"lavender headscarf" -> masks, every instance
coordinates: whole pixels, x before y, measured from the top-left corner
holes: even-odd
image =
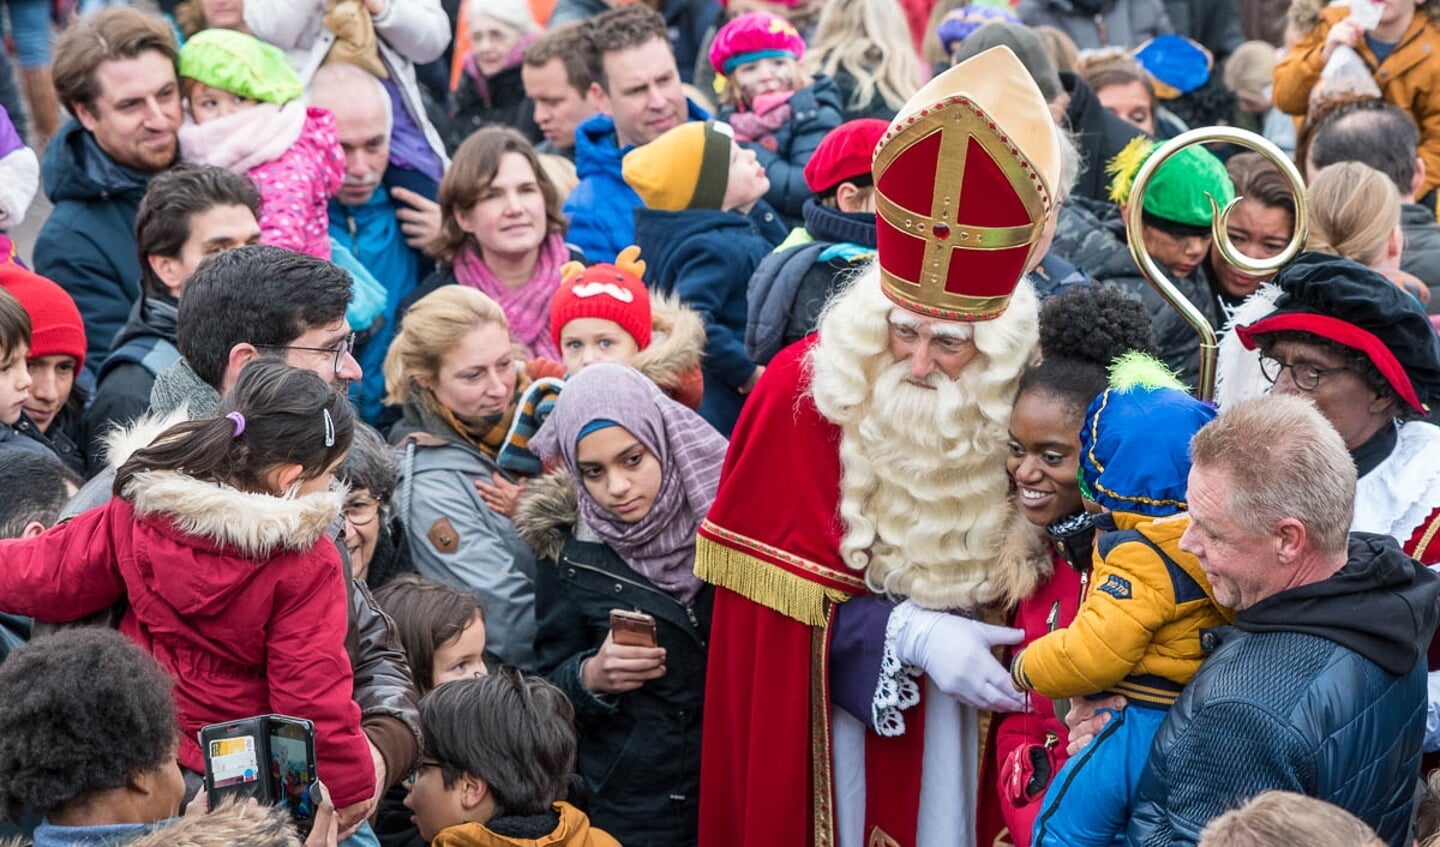
[[[632,568],[685,604],[691,603],[703,584],[693,573],[696,532],[714,500],[728,441],[691,410],[665,396],[655,384],[630,367],[616,363],[597,363],[568,378],[552,413],[530,442],[531,449],[542,457],[560,454],[576,482],[580,512],[584,522]],[[610,420],[627,430],[658,459],[662,470],[661,487],[651,508],[644,518],[634,523],[623,522],[604,509],[587,492],[577,467],[576,450],[582,428],[596,420]]]

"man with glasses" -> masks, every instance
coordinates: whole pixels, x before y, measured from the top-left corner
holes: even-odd
[[[363,372],[351,353],[355,337],[344,315],[350,299],[350,278],[346,272],[323,260],[268,246],[246,246],[206,259],[190,278],[177,317],[177,346],[183,358],[158,376],[152,390],[151,412],[164,415],[185,406],[193,418],[218,411],[220,396],[232,386],[246,364],[260,357],[277,357],[298,368],[311,371],[344,392]]]
[[[1236,328],[1237,339],[1249,350],[1258,350],[1261,371],[1274,393],[1304,396],[1314,404],[1341,436],[1360,473],[1352,529],[1392,536],[1411,555],[1430,565],[1440,564],[1440,429],[1425,419],[1440,390],[1440,344],[1421,304],[1374,271],[1350,261],[1319,253],[1306,253],[1277,274],[1272,284],[1280,293],[1270,314]]]
[[[189,278],[178,310],[176,340],[182,358],[157,376],[151,394],[151,415],[202,417],[218,414],[221,396],[232,387],[246,364],[261,358],[281,358],[290,366],[314,372],[343,393],[363,372],[351,354],[354,337],[344,315],[351,299],[349,274],[327,261],[271,246],[243,246],[206,258]],[[347,579],[349,616],[347,647],[354,669],[354,696],[362,711],[362,728],[370,742],[378,786],[372,801],[338,811],[343,822],[364,821],[385,791],[404,777],[418,754],[419,724],[415,690],[393,629],[363,587]],[[114,469],[97,476],[66,506],[70,516],[108,500]]]

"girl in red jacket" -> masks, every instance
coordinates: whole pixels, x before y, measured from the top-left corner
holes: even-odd
[[[178,423],[152,440],[132,430],[131,437],[143,446],[120,463],[111,501],[29,540],[0,541],[0,610],[63,623],[108,610],[119,617],[119,630],[149,651],[173,677],[181,728],[179,763],[194,772],[204,769],[196,731],[207,724],[275,712],[314,721],[319,774],[342,809],[370,798],[375,790],[374,769],[352,692],[352,671],[345,649],[346,599],[341,560],[330,530],[340,512],[343,493],[330,490],[332,477],[351,444],[355,418],[348,401],[316,376],[272,361],[258,361],[246,367],[217,417]]]

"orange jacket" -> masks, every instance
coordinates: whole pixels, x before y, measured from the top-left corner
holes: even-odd
[[[1385,100],[1411,113],[1420,130],[1420,156],[1425,165],[1425,180],[1417,195],[1422,196],[1440,185],[1440,28],[1433,24],[1423,10],[1418,10],[1396,49],[1381,63],[1362,39],[1356,50],[1370,70]],[[1290,115],[1303,116],[1307,113],[1310,92],[1319,81],[1326,62],[1320,55],[1331,27],[1350,13],[1347,7],[1327,7],[1322,12],[1321,23],[1300,39],[1274,69],[1273,104]]]

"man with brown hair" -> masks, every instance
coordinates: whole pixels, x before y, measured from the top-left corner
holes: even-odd
[[[54,82],[60,101],[76,117],[65,124],[45,152],[42,169],[44,184],[55,209],[38,236],[34,254],[36,271],[66,288],[83,314],[89,340],[86,365],[95,374],[106,357],[111,342],[140,295],[140,274],[133,231],[136,214],[150,177],[175,162],[182,111],[176,68],[176,44],[165,20],[128,7],[109,7],[72,25],[55,45]]]
[[[649,143],[680,123],[708,118],[705,111],[686,98],[663,16],[643,3],[633,3],[602,12],[585,25],[592,49],[590,97],[602,114],[594,115],[575,130],[575,159],[580,182],[563,207],[571,222],[567,240],[582,250],[589,262],[613,262],[617,254],[634,240],[633,210],[643,203],[622,177],[621,162],[632,148]]]
[[[594,80],[592,73],[592,47],[581,23],[572,23],[548,30],[536,38],[525,51],[521,72],[526,96],[534,102],[534,121],[547,139],[536,148],[538,153],[561,155],[573,161],[575,157],[575,138],[577,126],[597,111],[596,105],[588,95]]]

